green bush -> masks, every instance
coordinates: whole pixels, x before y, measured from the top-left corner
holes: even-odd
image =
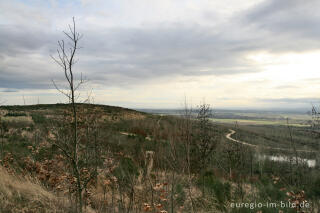
[[[7,117],[14,117],[23,116],[27,116],[27,114],[23,112],[9,112],[4,116]]]
[[[204,194],[208,192],[209,196],[214,196],[216,199],[218,203],[217,208],[221,210],[225,210],[226,206],[226,201],[230,200],[231,194],[231,187],[229,183],[227,182],[224,183],[217,179],[212,172],[206,172],[204,175],[200,176],[197,182],[198,186],[198,187],[202,188]]]
[[[124,157],[120,159],[119,166],[115,169],[114,174],[117,178],[119,182],[122,186],[126,186],[130,184],[132,180],[130,179],[133,178],[139,174],[138,172],[138,168],[137,167],[131,159],[127,157]]]
[[[269,181],[270,182],[265,181],[264,183],[258,185],[260,196],[262,198],[268,198],[272,200],[280,201],[281,200],[285,200],[285,193],[281,191],[280,190],[280,186],[276,186],[272,183]]]
[[[32,119],[34,122],[34,123],[38,124],[42,124],[46,122],[46,117],[44,115],[37,113],[32,113],[31,115]]]
[[[184,203],[186,198],[186,194],[185,193],[184,188],[181,184],[177,184],[175,188],[176,196],[176,201],[178,205],[182,206]]]
[[[318,177],[313,184],[313,188],[312,195],[315,197],[319,198],[320,196],[320,177]]]

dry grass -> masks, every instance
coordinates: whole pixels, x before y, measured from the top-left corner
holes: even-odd
[[[105,114],[101,116],[100,121],[119,122],[117,121],[124,120],[142,120],[146,118],[147,117],[143,114],[136,112],[123,112],[119,113]]]
[[[9,174],[3,167],[0,167],[0,212],[17,213],[24,213],[41,212],[45,213],[58,212],[68,212],[69,201],[65,198],[59,198],[53,193],[46,190],[40,184],[35,182],[30,179],[20,177],[16,175]]]
[[[15,117],[2,117],[2,120],[8,122],[26,123],[32,124],[33,122],[32,117],[30,116],[17,116]]]

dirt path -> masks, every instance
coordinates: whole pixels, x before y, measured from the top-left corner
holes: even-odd
[[[255,148],[261,147],[261,148],[273,150],[289,151],[293,151],[291,149],[281,148],[277,148],[266,146],[260,146],[252,144],[235,139],[231,137],[232,135],[236,133],[237,132],[231,129],[228,130],[230,131],[227,135],[226,133],[226,138],[234,142],[239,143],[243,145],[249,146]],[[298,152],[306,152],[313,153],[311,152],[316,152],[318,151],[308,150],[295,150]]]
[[[125,132],[119,132],[120,134],[130,136],[139,136],[137,134]],[[144,138],[147,139],[145,140],[151,141],[151,137],[148,136]]]

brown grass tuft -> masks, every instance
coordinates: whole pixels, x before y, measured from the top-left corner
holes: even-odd
[[[8,173],[6,169],[0,166],[0,212],[16,213],[35,212],[51,213],[52,212],[70,212],[68,209],[69,203],[67,199],[63,197],[59,198],[53,193],[48,191],[38,183],[37,183],[29,178],[23,178],[19,176]]]

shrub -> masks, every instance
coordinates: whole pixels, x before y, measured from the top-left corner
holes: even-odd
[[[185,202],[186,196],[183,186],[181,184],[177,184],[176,187],[176,201],[178,205],[183,206],[184,202]]]
[[[46,122],[46,117],[44,115],[36,113],[32,113],[31,115],[32,119],[34,122],[34,123],[38,124],[42,124]]]
[[[218,203],[217,204],[217,208],[221,210],[225,210],[226,206],[226,201],[230,200],[231,192],[231,187],[229,183],[228,182],[222,183],[219,179],[215,178],[212,172],[206,172],[205,174],[198,178],[198,185],[199,187],[203,187],[204,191],[204,193],[209,193],[209,196],[214,196],[216,199]]]
[[[27,116],[27,114],[23,112],[9,112],[4,116],[9,117],[14,117],[23,116]]]

